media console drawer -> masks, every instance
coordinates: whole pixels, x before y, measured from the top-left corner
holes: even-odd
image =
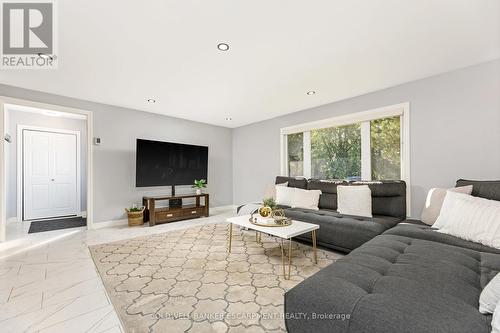
[[[187,209],[183,209],[182,212],[183,216],[190,216],[203,215],[204,209],[204,208],[199,207],[201,208],[196,207],[196,208]]]
[[[165,220],[171,219],[173,218],[180,217],[183,215],[181,211],[172,211],[170,212],[157,212],[156,215],[156,220],[160,221]]]

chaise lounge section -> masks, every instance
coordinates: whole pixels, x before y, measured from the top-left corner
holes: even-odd
[[[415,332],[462,333],[491,333],[491,315],[483,315],[478,310],[480,293],[485,286],[500,270],[500,250],[439,233],[430,227],[414,222],[402,223],[369,241],[346,256],[299,284],[285,294],[286,325],[289,332],[384,333]],[[500,197],[500,182],[488,185],[488,191],[477,191],[484,186],[484,182],[475,182],[473,194],[491,199]],[[305,317],[291,316],[297,313],[306,313]],[[332,318],[335,313],[342,319]],[[462,187],[463,180],[456,183]]]

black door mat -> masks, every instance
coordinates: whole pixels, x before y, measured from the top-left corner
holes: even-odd
[[[48,231],[86,226],[86,218],[78,217],[73,217],[75,218],[70,218],[56,219],[40,221],[31,222],[30,227],[28,233],[34,233]]]

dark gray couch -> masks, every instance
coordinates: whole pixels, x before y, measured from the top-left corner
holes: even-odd
[[[406,218],[406,183],[401,181],[367,182],[369,183],[340,181],[334,182],[315,180],[308,180],[301,178],[277,177],[276,184],[288,182],[288,186],[312,190],[322,190],[319,205],[320,210],[315,210],[285,207],[285,215],[294,219],[320,225],[317,237],[320,246],[344,252],[349,252],[376,236],[393,227]],[[354,185],[358,184],[368,184],[372,192],[372,206],[373,218],[344,215],[337,213],[337,185]],[[306,242],[311,242],[311,234],[306,234],[297,238]]]
[[[286,325],[289,332],[384,333],[416,332],[457,333],[489,333],[491,329],[491,316],[480,314],[478,310],[479,295],[484,287],[500,270],[500,250],[438,233],[430,227],[414,221],[402,223],[369,241],[346,256],[299,284],[285,294]],[[474,184],[473,195],[494,199],[500,197],[500,182],[478,182],[459,180],[456,185]],[[349,319],[313,319],[319,314],[350,316]],[[292,315],[305,312],[305,317]]]

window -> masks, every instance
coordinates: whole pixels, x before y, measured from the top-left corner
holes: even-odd
[[[326,179],[361,179],[361,131],[360,124],[354,124],[345,126],[326,128],[311,131],[311,175],[313,178]]]
[[[287,161],[288,166],[287,171],[289,176],[303,176],[304,172],[303,166],[304,168],[303,140],[303,133],[296,133],[294,134],[287,135],[287,144],[288,150],[287,157]]]
[[[409,153],[405,146],[404,138],[409,138],[408,103],[378,109],[281,129],[281,133],[284,137],[284,148],[286,152],[283,161],[287,168],[282,168],[282,173],[291,176],[303,176],[307,178],[359,180],[394,180],[398,179],[409,180]]]
[[[401,179],[401,156],[400,117],[392,117],[390,118],[386,118],[374,120],[370,122],[371,156],[371,177],[373,180],[396,179]]]

